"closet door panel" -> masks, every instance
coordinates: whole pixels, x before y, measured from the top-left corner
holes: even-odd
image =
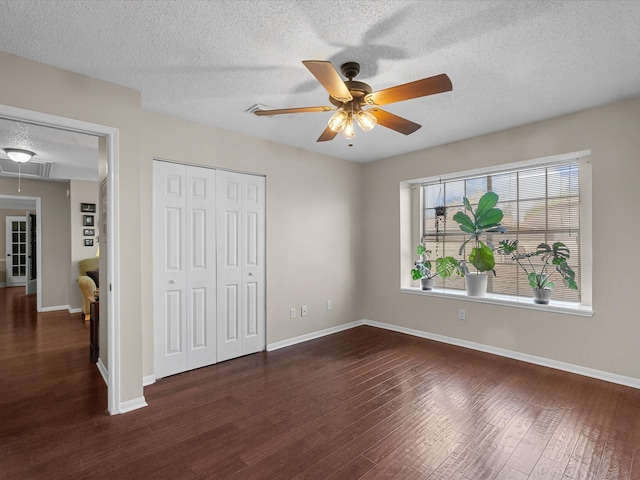
[[[241,292],[242,270],[240,260],[242,232],[241,213],[241,175],[233,172],[218,171],[216,181],[217,203],[217,280],[218,302],[217,306],[218,326],[218,343],[217,360],[222,361],[242,355],[241,344],[242,327],[241,320]]]
[[[215,230],[215,170],[188,166],[187,171],[187,199],[186,203],[187,217],[187,296],[189,300],[187,307],[187,368],[192,369],[216,363],[216,285]]]
[[[186,287],[185,248],[185,213],[186,201],[185,192],[186,170],[173,165],[159,162],[154,162],[154,224],[153,229],[154,287],[154,345],[154,370],[157,377],[161,377],[184,371],[187,365],[186,332],[186,312],[185,291]]]
[[[242,274],[243,296],[242,303],[243,309],[242,316],[243,320],[242,337],[242,355],[253,353],[264,350],[266,345],[265,322],[265,223],[265,178],[251,175],[242,175],[242,203],[241,207],[242,215]]]

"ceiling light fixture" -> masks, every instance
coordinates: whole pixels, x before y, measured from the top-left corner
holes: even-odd
[[[32,159],[35,154],[34,152],[27,150],[15,148],[4,148],[5,153],[10,159],[18,164],[18,176],[19,180],[18,185],[18,192],[21,192],[21,164],[27,162]]]
[[[377,123],[377,118],[372,114],[362,109],[358,101],[357,104],[357,113],[354,113],[354,100],[346,104],[340,109],[329,119],[328,124],[329,128],[334,132],[339,133],[341,132],[344,137],[348,139],[355,137],[354,117],[360,128],[366,132],[371,131]],[[350,111],[345,110],[349,108]]]
[[[15,162],[20,163],[24,163],[29,161],[35,154],[35,153],[27,150],[14,148],[3,148],[8,157]]]

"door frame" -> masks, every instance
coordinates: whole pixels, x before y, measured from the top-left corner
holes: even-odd
[[[108,379],[106,379],[108,394],[108,410],[110,414],[116,414],[131,409],[123,408],[120,396],[121,384],[120,323],[121,313],[120,309],[119,274],[119,246],[117,241],[119,237],[119,187],[118,176],[119,154],[119,132],[117,128],[30,110],[23,109],[0,104],[0,118],[97,136],[105,138],[106,144],[107,170],[107,209],[109,213],[107,217],[107,282],[109,286],[108,302],[107,329],[108,353]],[[37,281],[41,282],[41,273]],[[37,290],[41,291],[40,282]],[[40,222],[40,214],[36,222]],[[42,258],[39,254],[38,262]]]
[[[41,234],[40,236],[41,228],[41,197],[24,196],[20,196],[0,194],[0,204],[2,204],[3,200],[23,200],[26,202],[35,202],[36,222],[36,227],[38,234],[36,238],[36,263],[37,277],[36,281],[37,289],[36,296],[37,294],[37,311],[42,312],[41,283],[41,271],[42,267],[41,262]]]

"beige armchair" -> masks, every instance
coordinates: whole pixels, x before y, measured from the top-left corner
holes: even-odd
[[[99,289],[95,281],[86,272],[99,272],[99,257],[93,257],[79,261],[79,272],[80,274],[77,280],[80,288],[83,301],[82,311],[85,316],[85,320],[89,320],[90,309],[90,305],[94,300],[94,292]]]

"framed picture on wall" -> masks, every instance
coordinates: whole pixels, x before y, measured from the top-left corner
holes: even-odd
[[[91,228],[84,228],[83,231],[83,236],[95,236],[95,229]]]
[[[88,246],[90,247],[94,246],[94,239],[92,238],[88,238],[84,239],[84,246]]]
[[[94,203],[81,203],[81,211],[84,212],[91,213],[95,213],[96,211],[96,204]]]
[[[83,226],[94,226],[94,216],[92,215],[83,215]]]

